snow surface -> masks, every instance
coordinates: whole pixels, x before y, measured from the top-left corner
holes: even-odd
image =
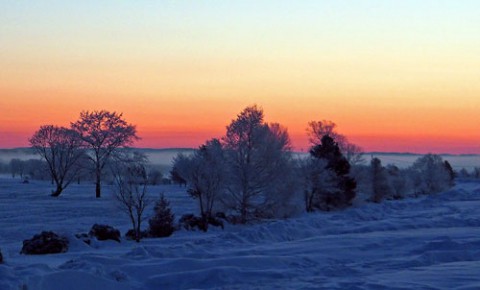
[[[207,233],[179,231],[169,238],[144,240],[140,243],[124,240],[120,243],[94,241],[91,247],[74,238],[75,233],[87,232],[94,223],[105,223],[117,227],[124,233],[129,227],[128,219],[117,208],[108,189],[102,199],[95,199],[93,184],[73,185],[57,199],[47,196],[51,189],[50,183],[35,181],[23,185],[20,180],[3,177],[0,181],[0,247],[6,263],[0,266],[0,289],[206,289],[470,289],[480,289],[480,185],[480,181],[459,181],[454,189],[440,194],[378,204],[359,203],[356,207],[342,211],[307,214],[286,220],[268,221],[252,225],[240,226],[227,225],[225,230],[215,229]],[[19,255],[23,239],[29,238],[43,230],[52,230],[71,239],[68,253],[42,256]],[[196,204],[187,195],[184,188],[173,186],[151,187],[153,194],[165,192],[177,217],[185,213],[196,212]]]

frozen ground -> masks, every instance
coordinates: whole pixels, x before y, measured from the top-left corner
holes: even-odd
[[[206,288],[229,289],[480,289],[480,181],[463,181],[450,191],[438,195],[379,204],[365,204],[340,212],[307,214],[287,220],[271,221],[249,226],[229,226],[223,231],[217,229],[207,233],[181,231],[166,239],[147,239],[138,244],[130,241],[114,242],[96,242],[90,247],[75,239],[74,234],[88,231],[93,223],[107,223],[124,231],[129,228],[128,221],[116,208],[111,196],[107,191],[102,199],[95,199],[92,185],[73,185],[58,199],[49,198],[49,184],[33,181],[29,184],[20,184],[19,179],[0,178],[0,244],[6,263],[0,266],[0,289],[202,289]],[[23,240],[43,230],[52,230],[71,238],[70,250],[64,254],[40,256],[19,255]],[[178,216],[195,210],[195,206],[182,190],[176,186],[152,187],[152,193],[165,192]]]

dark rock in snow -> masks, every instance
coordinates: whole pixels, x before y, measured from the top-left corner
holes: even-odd
[[[3,262],[3,256],[1,252],[1,249],[0,252],[0,264],[4,263]]]
[[[105,225],[94,224],[91,229],[89,233],[89,235],[94,237],[98,240],[100,241],[109,240],[114,240],[118,242],[120,242],[120,231],[111,226]]]
[[[37,234],[31,239],[24,240],[22,249],[21,254],[33,255],[63,253],[67,251],[69,243],[67,238],[59,236],[51,231],[44,231],[40,234]]]

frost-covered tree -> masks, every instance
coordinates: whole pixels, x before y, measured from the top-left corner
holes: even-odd
[[[335,175],[335,187],[330,190],[326,191],[322,194],[322,199],[323,209],[327,210],[346,206],[350,205],[356,194],[355,190],[356,186],[356,181],[349,175],[350,171],[350,165],[348,161],[341,152],[339,146],[329,135],[326,135],[321,139],[321,143],[311,148],[310,153],[312,157],[324,160],[327,162],[326,168],[332,171]]]
[[[146,166],[147,161],[146,156],[140,153],[134,153],[132,155],[126,154],[118,154],[113,162],[111,162],[114,181],[113,186],[114,184],[113,190],[119,206],[128,216],[131,222],[135,236],[135,239],[138,243],[142,237],[141,226],[144,219],[144,212],[150,201],[147,189],[148,181]]]
[[[101,185],[102,175],[105,167],[112,156],[118,149],[132,144],[135,140],[139,139],[136,134],[136,127],[126,122],[121,113],[111,112],[104,110],[91,112],[87,111],[81,112],[79,120],[71,124],[72,128],[78,133],[85,147],[90,149],[89,158],[93,166],[95,175],[96,195],[97,198],[101,197]]]
[[[197,150],[194,153],[189,159],[190,163],[186,172],[185,171],[180,175],[187,181],[188,187],[188,193],[194,198],[198,200],[201,217],[205,220],[206,224],[213,216],[214,207],[225,190],[227,174],[226,173],[226,164],[223,147],[218,139],[213,139],[208,141]]]
[[[171,236],[175,229],[174,224],[174,215],[171,211],[170,204],[169,202],[162,193],[159,200],[155,202],[154,210],[154,214],[152,218],[150,218],[149,223],[149,234],[154,237],[166,237]]]
[[[404,197],[408,194],[411,189],[411,182],[408,176],[408,170],[398,168],[397,166],[390,164],[386,166],[386,169],[390,185],[390,188],[392,192],[392,199],[400,199]]]
[[[246,108],[228,125],[226,134],[222,139],[228,166],[228,172],[229,176],[227,186],[226,195],[223,201],[224,205],[238,213],[241,224],[253,218],[271,215],[277,206],[287,200],[289,188],[284,185],[290,173],[291,164],[290,147],[290,140],[286,129],[277,124],[267,124],[264,120],[263,110],[254,105]]]
[[[56,189],[52,192],[52,196],[58,197],[69,184],[76,179],[81,169],[79,162],[86,152],[81,148],[82,142],[79,134],[75,131],[67,128],[50,125],[46,125],[40,127],[29,140],[30,143],[35,152],[41,156],[46,162],[48,166],[48,170],[55,185]]]
[[[451,177],[449,173],[441,156],[434,154],[427,154],[417,159],[411,167],[412,175],[414,182],[414,186],[416,194],[426,194],[437,193],[446,190],[452,186]]]
[[[299,161],[300,165],[299,169],[303,193],[304,193],[305,210],[308,212],[312,212],[316,209],[323,209],[325,196],[336,189],[336,176],[334,172],[327,168],[328,163],[327,160],[315,158],[310,156]]]

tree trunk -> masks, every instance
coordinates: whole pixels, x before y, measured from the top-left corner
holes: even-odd
[[[101,196],[101,178],[99,173],[97,171],[96,178],[96,198],[100,198]]]
[[[51,196],[56,197],[57,197],[62,193],[63,189],[61,185],[57,185],[57,187],[55,191],[52,191],[52,192]]]
[[[241,205],[241,210],[240,208],[241,214],[241,223],[244,224],[247,222],[247,204],[246,199],[244,196]]]

